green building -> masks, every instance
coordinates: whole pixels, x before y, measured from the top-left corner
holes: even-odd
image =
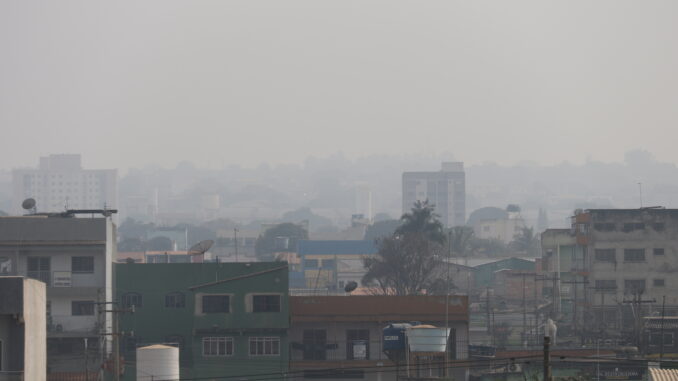
[[[115,264],[116,295],[119,309],[131,309],[134,305],[134,312],[121,314],[119,320],[120,331],[124,333],[121,350],[125,365],[124,380],[136,380],[135,353],[137,347],[161,343],[178,345],[180,349],[181,378],[198,378],[246,376],[259,374],[280,375],[281,380],[288,369],[289,357],[287,331],[289,327],[288,292],[288,270],[286,262],[261,262],[257,263],[213,263]]]

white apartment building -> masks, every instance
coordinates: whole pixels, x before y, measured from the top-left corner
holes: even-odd
[[[428,201],[435,205],[435,212],[441,216],[441,220],[446,227],[460,226],[466,224],[465,177],[463,162],[444,162],[440,171],[434,172],[404,172],[402,178],[402,212],[408,214],[416,201]]]
[[[81,163],[81,156],[77,154],[60,154],[40,158],[39,167],[31,169],[15,169],[12,174],[13,196],[12,213],[18,215],[26,212],[21,208],[22,201],[28,198],[36,199],[37,212],[61,212],[67,209],[115,209],[118,205],[117,170],[113,169],[95,170],[83,169]]]
[[[107,341],[111,336],[102,334],[111,332],[111,315],[103,310],[111,310],[112,306],[103,302],[112,302],[112,261],[116,248],[116,228],[110,218],[83,218],[38,215],[32,216],[0,218],[0,275],[18,275],[40,280],[46,284],[47,294],[46,306],[47,314],[47,364],[49,374],[84,372],[83,358],[86,342],[89,361],[87,367],[91,373],[99,371],[104,357],[109,351],[110,346]]]

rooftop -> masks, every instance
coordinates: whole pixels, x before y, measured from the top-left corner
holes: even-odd
[[[345,321],[374,322],[419,321],[445,321],[445,296],[428,296],[424,295],[406,296],[391,296],[377,295],[355,296],[289,296],[291,322],[322,322],[333,321],[338,322]],[[468,301],[466,296],[449,296],[449,321],[468,321]]]
[[[0,217],[0,244],[16,243],[51,242],[58,242],[73,241],[80,242],[84,241],[102,243],[106,241],[107,231],[107,223],[106,218],[78,218],[35,216],[25,216],[21,217]]]
[[[374,242],[369,240],[329,240],[325,241],[317,240],[302,240],[298,242],[298,252],[300,256],[307,255],[333,255],[360,254],[365,255],[374,254],[377,252],[377,248]]]

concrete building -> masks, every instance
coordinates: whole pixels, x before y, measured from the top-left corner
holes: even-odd
[[[440,171],[436,172],[404,172],[402,178],[402,212],[408,214],[416,201],[428,201],[435,205],[435,212],[441,216],[441,220],[446,227],[460,226],[466,224],[466,209],[465,173],[462,162],[444,162]]]
[[[122,352],[127,362],[136,363],[136,347],[159,344],[179,346],[179,354],[181,377],[205,379],[264,374],[273,379],[287,372],[289,347],[287,337],[289,322],[288,297],[288,268],[285,262],[258,262],[254,263],[214,263],[116,264],[116,293],[123,309],[134,307],[134,313],[120,315],[120,330],[128,333],[124,338]],[[124,374],[124,380],[135,380],[133,370]]]
[[[349,282],[356,281],[359,285],[366,271],[363,263],[364,257],[375,255],[378,250],[374,242],[362,240],[330,241],[301,240],[298,243],[298,255],[301,261],[303,276],[303,285],[295,285],[308,289],[324,289],[332,293],[336,292],[343,293],[344,286]]]
[[[650,208],[636,209],[592,209],[577,212],[572,219],[572,234],[583,251],[585,270],[578,279],[589,286],[583,300],[582,323],[582,335],[618,338],[624,342],[638,346],[642,345],[642,317],[658,316],[665,296],[665,316],[678,316],[678,234],[678,209]]]
[[[475,236],[482,239],[495,239],[507,244],[511,243],[516,235],[521,233],[522,229],[527,226],[519,211],[504,211],[498,208],[482,208],[473,212],[469,220],[469,224],[473,228]],[[496,209],[500,213],[481,213],[491,209]]]
[[[47,293],[46,314],[47,322],[48,374],[55,375],[61,373],[84,373],[86,367],[82,359],[87,349],[88,369],[94,374],[99,370],[103,357],[109,353],[101,334],[111,332],[111,313],[102,313],[95,303],[112,302],[112,261],[116,249],[115,242],[116,229],[110,218],[76,218],[40,216],[0,217],[0,275],[18,275],[40,280],[46,284]]]
[[[446,317],[450,328],[448,356],[451,362],[468,359],[468,299],[464,296],[450,296],[447,316],[445,296],[290,296],[290,327],[289,334],[291,351],[290,358],[290,380],[318,379],[335,380],[354,378],[376,381],[396,379],[397,366],[384,352],[383,339],[383,329],[391,323],[407,323],[415,321],[440,327],[446,327]],[[468,378],[468,370],[460,364],[453,367],[454,380],[463,380]],[[402,365],[400,375],[404,376],[406,368]]]
[[[64,154],[62,155],[52,155],[40,158],[39,167],[32,169],[14,169],[13,174],[13,196],[12,213],[19,215],[25,213],[21,206],[23,200],[27,198],[35,199],[38,212],[61,212],[67,209],[90,209],[117,208],[118,204],[117,170],[113,169],[97,170],[82,169],[81,156],[76,154]]]
[[[13,276],[0,276],[0,380],[7,381],[18,381],[22,380],[41,381],[46,380],[46,305],[45,301],[46,291],[45,284],[36,280]]]

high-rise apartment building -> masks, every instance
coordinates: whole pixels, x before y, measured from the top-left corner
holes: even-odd
[[[435,212],[440,215],[444,225],[448,227],[464,225],[466,220],[465,209],[465,175],[463,162],[444,162],[440,171],[434,172],[403,172],[402,184],[403,213],[409,212],[416,201],[428,201],[435,205]]]
[[[13,196],[12,213],[19,214],[24,212],[21,208],[22,201],[27,198],[36,199],[37,212],[60,212],[66,209],[89,209],[116,208],[118,204],[117,173],[116,169],[93,170],[83,169],[81,163],[81,156],[76,154],[60,154],[40,158],[39,167],[34,169],[17,169],[13,171]]]

